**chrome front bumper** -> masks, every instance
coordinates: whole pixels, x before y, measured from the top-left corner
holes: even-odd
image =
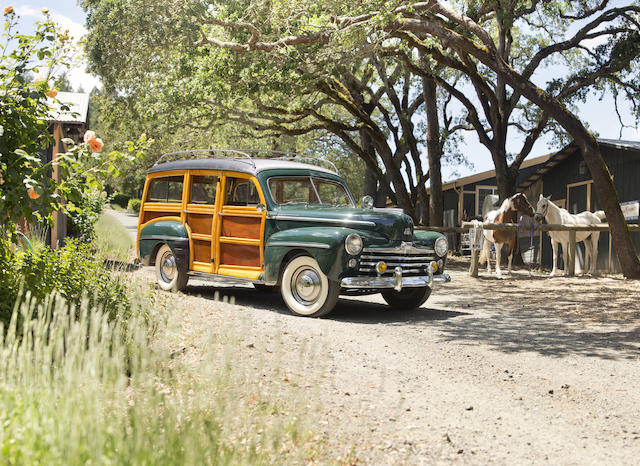
[[[399,291],[405,288],[432,286],[434,282],[449,282],[451,279],[448,274],[435,275],[431,272],[426,276],[422,276],[402,277],[402,268],[396,267],[393,272],[393,276],[388,277],[384,276],[380,276],[374,277],[368,276],[346,277],[341,280],[341,288],[360,289],[392,288]]]

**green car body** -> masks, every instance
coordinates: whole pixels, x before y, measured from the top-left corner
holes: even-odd
[[[414,229],[413,219],[396,209],[380,209],[314,204],[278,204],[273,198],[268,185],[269,179],[291,177],[333,181],[343,186],[353,206],[353,198],[341,177],[331,171],[310,165],[293,162],[265,163],[257,160],[253,167],[227,162],[220,164],[211,163],[210,168],[218,173],[248,173],[261,191],[264,204],[259,204],[259,209],[265,213],[261,237],[263,252],[260,274],[250,282],[271,286],[280,285],[284,269],[292,258],[302,255],[311,257],[330,282],[339,284],[341,294],[356,294],[373,293],[388,289],[400,290],[405,287],[431,287],[434,281],[448,281],[449,277],[444,272],[447,249],[445,237],[440,233]],[[170,216],[142,224],[142,211],[138,239],[139,257],[143,264],[153,264],[160,247],[166,243],[174,254],[178,270],[189,274],[189,258],[190,230],[179,218]],[[178,170],[198,170],[199,174],[208,167],[203,160],[191,161],[186,160],[158,165],[152,169],[153,173],[163,172],[174,173]],[[347,238],[361,244],[361,250],[356,253],[348,252],[345,242]]]

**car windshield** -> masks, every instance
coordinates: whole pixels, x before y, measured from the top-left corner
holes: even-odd
[[[273,177],[268,180],[268,185],[271,195],[275,202],[281,205],[294,204],[314,204],[336,206],[343,206],[354,207],[351,198],[343,185],[338,182],[326,179],[315,177]]]

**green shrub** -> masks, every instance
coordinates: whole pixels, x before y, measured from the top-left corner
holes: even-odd
[[[129,200],[131,199],[130,196],[123,194],[118,193],[113,195],[110,202],[119,206],[125,209],[127,208]]]
[[[141,200],[139,199],[130,199],[127,206],[128,210],[138,213],[140,212],[141,204]]]
[[[92,241],[95,237],[95,225],[107,204],[107,198],[104,192],[93,190],[83,191],[77,206],[73,209],[68,209],[67,222],[67,232],[69,236],[81,238],[85,241]]]
[[[91,305],[99,305],[104,307],[112,319],[119,317],[126,319],[130,315],[131,309],[126,286],[120,278],[112,276],[103,266],[101,260],[97,258],[93,247],[89,244],[69,238],[66,246],[56,251],[45,246],[32,251],[14,251],[9,242],[5,240],[0,241],[0,321],[8,322],[21,287],[37,302],[43,302],[50,294],[57,294],[71,305],[79,305],[84,298]]]

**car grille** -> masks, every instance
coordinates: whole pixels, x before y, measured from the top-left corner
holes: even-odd
[[[375,268],[376,264],[381,261],[385,262],[387,266],[387,270],[382,276],[392,275],[396,267],[401,267],[403,276],[423,276],[428,274],[428,266],[431,261],[437,260],[435,253],[432,249],[423,248],[417,248],[410,246],[396,248],[365,248],[360,258],[359,270],[359,274],[364,275],[378,276]]]

